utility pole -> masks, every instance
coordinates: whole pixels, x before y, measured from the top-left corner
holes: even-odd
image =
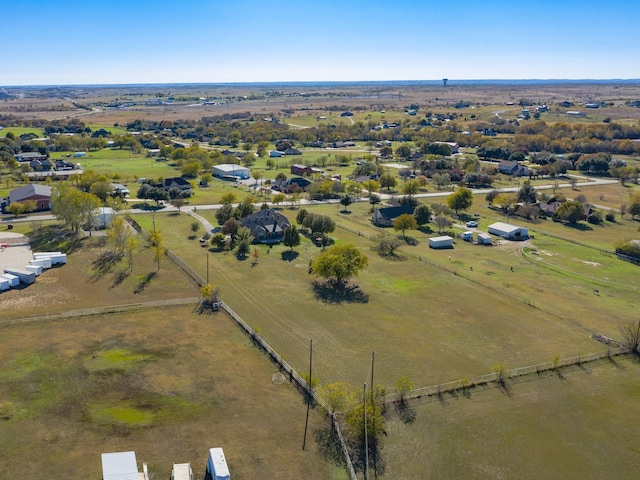
[[[367,385],[365,381],[364,385],[363,396],[363,402],[364,426],[365,448],[365,461],[364,480],[368,480],[369,463],[368,454],[368,444],[367,421],[367,417],[366,410],[367,410],[366,393]]]
[[[207,274],[206,281],[207,279],[207,284],[209,284],[209,259],[208,250],[206,253],[206,270]]]
[[[312,368],[312,339],[310,339],[310,351],[309,374],[309,378],[307,384],[307,408],[305,424],[303,443],[302,450],[305,450],[308,425],[309,412],[310,408],[311,400]]]

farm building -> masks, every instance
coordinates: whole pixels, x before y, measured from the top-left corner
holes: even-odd
[[[231,176],[236,177],[240,179],[250,179],[250,169],[236,164],[221,164],[219,165],[215,165],[212,172],[213,176],[219,178],[223,178],[226,176]]]
[[[477,244],[480,245],[492,245],[492,239],[491,235],[483,233],[478,233],[477,238]]]
[[[138,480],[139,478],[135,452],[131,451],[126,452],[102,453],[102,476],[103,480]]]
[[[430,249],[431,248],[436,249],[453,248],[453,238],[449,236],[440,236],[438,237],[433,237],[428,239]]]
[[[111,225],[115,216],[115,212],[112,208],[108,207],[101,207],[93,211],[93,215],[94,215],[92,228],[97,229],[102,229],[106,228]]]
[[[209,457],[207,463],[207,472],[209,473],[212,480],[230,480],[230,475],[223,450],[224,449],[218,447],[209,449]]]
[[[412,215],[414,211],[414,207],[409,205],[402,205],[402,206],[382,208],[375,208],[375,209],[372,215],[372,224],[379,226],[392,226],[395,219],[401,215],[406,214]]]
[[[17,188],[9,192],[9,204],[19,202],[32,201],[36,201],[36,210],[49,210],[51,207],[51,197],[52,187],[38,184],[31,183],[22,187]]]
[[[513,225],[501,222],[496,222],[488,227],[488,233],[499,236],[502,238],[512,240],[522,240],[528,238],[528,228],[520,227]]]

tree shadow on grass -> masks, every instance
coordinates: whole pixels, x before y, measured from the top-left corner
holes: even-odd
[[[311,284],[315,297],[325,303],[368,303],[369,299],[369,295],[362,291],[359,285],[353,284],[345,284],[327,280],[316,280]]]
[[[334,429],[327,425],[326,427],[320,428],[314,431],[313,435],[320,452],[323,457],[334,465],[345,466],[344,454],[342,448],[339,437]]]
[[[95,282],[110,271],[114,267],[120,256],[110,251],[106,251],[100,255],[97,259],[92,262],[92,265],[94,270],[93,281]]]
[[[283,261],[285,261],[290,262],[295,260],[298,258],[299,254],[297,251],[289,250],[288,251],[284,251],[281,253],[281,257]]]
[[[111,288],[113,288],[119,285],[129,276],[129,272],[128,268],[124,269],[121,269],[117,271],[114,277],[113,282]]]
[[[415,422],[417,414],[414,408],[406,401],[401,401],[395,404],[395,411],[401,421],[405,424],[411,424]]]
[[[581,231],[593,231],[593,228],[589,225],[582,222],[578,222],[580,223],[565,223],[566,227]]]
[[[157,273],[158,272],[155,271],[151,272],[147,273],[149,274],[143,275],[138,277],[138,286],[134,289],[133,293],[136,294],[141,293],[149,284],[157,274]]]

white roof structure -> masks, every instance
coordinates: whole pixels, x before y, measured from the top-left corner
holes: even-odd
[[[171,480],[193,480],[193,475],[190,463],[183,463],[181,464],[173,464],[172,475]]]
[[[528,237],[528,230],[527,228],[501,222],[497,222],[488,226],[488,232],[492,234],[500,236],[506,238],[523,238]]]
[[[135,451],[130,451],[126,452],[102,453],[102,460],[103,480],[139,480]]]
[[[223,449],[219,447],[209,449],[209,457],[207,466],[213,480],[230,480],[230,475],[224,454]]]
[[[237,164],[220,164],[213,167],[214,172],[218,172],[226,174],[236,174],[236,175],[240,172],[246,172],[246,173],[250,172],[250,169]]]

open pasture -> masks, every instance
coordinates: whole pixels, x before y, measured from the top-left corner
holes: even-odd
[[[404,259],[387,260],[370,251],[370,240],[339,227],[332,236],[338,241],[358,244],[369,257],[369,269],[356,280],[368,296],[368,303],[349,302],[333,303],[314,294],[307,266],[319,250],[307,239],[291,254],[286,247],[256,247],[259,253],[258,265],[252,266],[251,257],[239,261],[233,253],[208,253],[194,241],[188,241],[190,218],[185,215],[174,217],[155,214],[156,227],[162,230],[168,246],[205,277],[208,256],[211,284],[221,285],[223,299],[298,369],[304,370],[308,353],[308,340],[314,339],[314,373],[322,383],[348,381],[356,385],[367,379],[371,350],[376,352],[376,380],[390,388],[398,377],[407,376],[418,385],[427,385],[489,372],[494,365],[503,364],[511,368],[549,361],[556,355],[567,356],[602,350],[603,346],[590,339],[590,329],[580,323],[581,317],[569,318],[551,314],[553,301],[567,301],[554,296],[549,300],[544,297],[553,294],[554,288],[546,287],[531,304],[517,295],[518,286],[529,281],[526,271],[515,273],[508,266],[528,263],[515,251],[506,256],[496,248],[486,268],[471,275],[467,265],[449,266],[448,255],[456,256],[458,251],[430,251],[425,247],[425,261],[420,261],[413,252]],[[469,246],[468,257],[480,261],[479,246]],[[485,284],[486,270],[499,271],[492,283]],[[566,282],[560,275],[550,274],[558,283]],[[284,213],[294,218],[297,211],[285,209]],[[545,306],[545,310],[534,307],[538,301]],[[150,219],[139,218],[148,228]],[[530,266],[532,276],[537,274],[535,266]],[[421,239],[420,248],[426,243],[426,237]]]
[[[204,478],[208,448],[223,446],[233,478],[345,479],[344,472],[323,460],[313,439],[313,431],[328,427],[321,411],[312,411],[306,451],[301,450],[306,409],[300,394],[286,382],[281,385],[272,384],[272,376],[277,370],[225,314],[201,315],[193,313],[193,305],[179,307],[150,308],[140,311],[0,327],[3,341],[0,347],[0,417],[2,421],[0,440],[0,468],[3,478],[59,479],[82,480],[101,476],[101,452],[136,450],[139,469],[146,461],[152,479],[169,478],[173,463],[191,462],[195,478]]]
[[[423,399],[409,405],[408,412],[403,412],[403,422],[392,407],[387,424],[388,437],[385,441],[387,474],[395,478],[481,478],[502,479],[525,478],[566,479],[605,478],[634,478],[638,463],[635,426],[640,412],[640,405],[637,401],[640,389],[637,379],[640,367],[636,359],[617,358],[611,362],[607,360],[564,369],[561,373],[527,377],[508,382],[508,391],[492,385],[468,390],[466,397],[461,392]]]

